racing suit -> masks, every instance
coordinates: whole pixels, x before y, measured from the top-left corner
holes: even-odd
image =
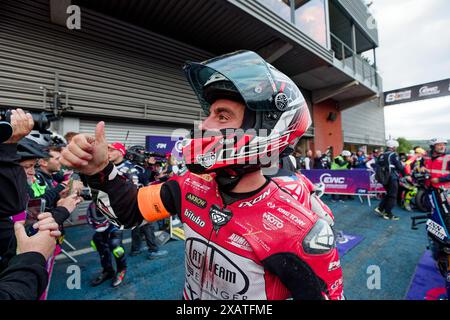
[[[102,215],[97,211],[95,203],[91,203],[88,208],[86,217],[89,224],[95,231],[91,242],[91,246],[98,251],[104,272],[115,273],[112,262],[111,255],[114,255],[117,267],[117,272],[123,271],[127,267],[124,249],[122,245],[123,236],[123,232],[113,225]]]
[[[92,190],[94,202],[89,207],[87,213],[88,222],[96,231],[93,237],[91,244],[94,249],[98,251],[103,269],[107,272],[115,272],[112,265],[111,254],[115,257],[118,273],[127,267],[125,255],[125,252],[122,245],[123,235],[123,231],[108,222],[104,216],[114,211],[110,204],[110,199],[106,193],[96,190]],[[137,171],[132,163],[128,161],[122,161],[116,168],[122,175],[122,176],[136,184],[137,184]]]
[[[183,294],[184,299],[269,299],[277,300],[290,298],[299,299],[343,299],[343,281],[339,258],[332,229],[329,224],[302,203],[311,191],[302,183],[297,186],[299,190],[289,191],[278,184],[280,180],[276,178],[268,179],[264,185],[254,192],[244,193],[221,192],[213,175],[197,175],[189,172],[182,176],[172,178],[168,182],[139,189],[122,177],[113,165],[109,164],[102,172],[89,178],[90,185],[109,194],[114,213],[108,216],[114,222],[129,228],[140,224],[143,219],[154,221],[177,214],[183,223],[186,237],[185,246],[185,284]]]

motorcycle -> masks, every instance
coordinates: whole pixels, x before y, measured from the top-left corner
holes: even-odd
[[[430,177],[429,173],[416,172],[412,174],[413,182],[409,182],[406,178],[400,178],[399,183],[401,188],[400,201],[400,206],[408,211],[413,211],[415,208],[422,212],[429,212],[431,209],[428,200],[427,196],[426,191],[425,181],[429,179]]]
[[[426,191],[429,202],[431,206],[431,211],[426,215],[412,217],[411,229],[418,230],[417,225],[426,223],[426,228],[429,240],[429,244],[428,249],[431,250],[433,258],[436,262],[439,270],[441,274],[445,279],[447,295],[448,300],[450,296],[450,236],[449,232],[450,228],[450,200],[448,192],[443,187],[437,188],[429,187]]]

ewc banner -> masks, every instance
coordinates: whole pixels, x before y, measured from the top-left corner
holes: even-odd
[[[369,170],[359,169],[353,170],[301,170],[302,173],[315,184],[321,183],[325,185],[325,193],[330,194],[362,194],[360,195],[368,194],[370,190],[370,174]]]

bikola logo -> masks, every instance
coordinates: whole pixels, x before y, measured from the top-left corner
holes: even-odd
[[[325,173],[320,176],[320,182],[326,184],[344,184],[345,182],[345,177],[332,177],[331,174],[327,173]]]

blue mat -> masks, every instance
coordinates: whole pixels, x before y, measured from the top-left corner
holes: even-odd
[[[338,237],[336,241],[339,254],[340,257],[344,256],[347,253],[359,244],[364,238],[364,237],[356,235],[353,235],[343,234],[343,236]]]
[[[446,299],[445,279],[441,275],[432,257],[431,253],[428,249],[423,255],[418,264],[406,298],[408,300],[433,300]]]

